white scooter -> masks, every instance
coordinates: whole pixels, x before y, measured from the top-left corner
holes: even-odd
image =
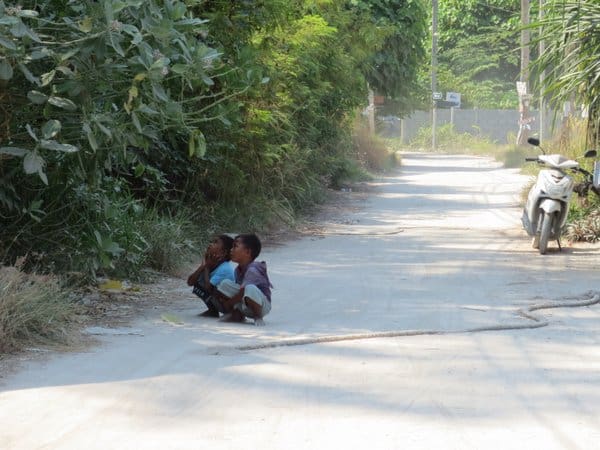
[[[526,158],[526,161],[534,161],[547,167],[539,172],[536,182],[529,192],[522,218],[523,227],[528,234],[533,237],[532,246],[539,249],[540,254],[546,254],[549,240],[556,240],[561,250],[560,236],[567,219],[570,199],[574,190],[581,195],[586,194],[591,189],[598,193],[597,179],[589,172],[580,168],[578,162],[558,154],[546,155],[540,144],[539,139],[529,138],[528,143],[540,148],[543,154],[535,158]],[[585,174],[585,181],[576,186],[573,178],[569,175],[568,171]],[[590,158],[595,157],[597,153],[595,150],[588,150],[583,157]]]

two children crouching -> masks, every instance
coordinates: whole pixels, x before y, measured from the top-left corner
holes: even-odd
[[[240,234],[233,239],[226,235],[221,235],[215,238],[209,245],[205,253],[203,262],[194,273],[189,276],[187,282],[189,286],[193,286],[193,292],[204,301],[208,309],[199,315],[205,317],[218,317],[224,314],[220,321],[229,322],[244,322],[246,317],[254,320],[254,324],[258,326],[264,326],[264,318],[271,310],[271,285],[267,272],[266,262],[256,260],[261,250],[261,240],[254,234]],[[238,263],[234,270],[232,263]]]

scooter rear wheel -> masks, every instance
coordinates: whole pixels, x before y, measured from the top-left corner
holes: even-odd
[[[539,253],[542,255],[546,253],[549,239],[551,232],[553,228],[555,218],[555,214],[548,214],[544,212],[542,222],[539,241]]]

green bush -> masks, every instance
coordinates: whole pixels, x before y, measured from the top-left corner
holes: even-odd
[[[27,254],[27,269],[42,267],[47,271],[76,272],[92,278],[99,273],[132,277],[146,265],[171,271],[192,247],[187,229],[200,217],[198,239],[203,240],[210,230],[248,230],[294,220],[296,213],[322,197],[323,190],[360,171],[352,136],[353,113],[364,105],[374,55],[386,68],[383,86],[408,86],[414,75],[414,60],[422,54],[423,8],[411,1],[389,9],[387,2],[328,2],[267,0],[260,2],[194,2],[142,0],[61,2],[56,0],[25,1],[14,7],[0,0],[0,110],[5,112],[0,129],[0,263],[10,264]],[[373,154],[372,166],[385,165],[387,159]],[[162,247],[157,243],[166,236],[173,238]],[[410,41],[411,51],[406,53],[405,41]],[[407,92],[397,93],[408,103]],[[179,211],[194,211],[184,218]]]
[[[148,207],[161,203],[164,217],[177,208],[175,202],[180,184],[189,176],[202,177],[198,167],[206,153],[206,138],[200,127],[201,121],[217,120],[219,100],[208,93],[213,89],[215,72],[223,67],[219,52],[201,40],[206,21],[190,15],[184,3],[175,1],[61,2],[46,0],[9,9],[0,1],[3,94],[0,98],[0,108],[8,114],[0,131],[0,261],[11,264],[20,256],[28,255],[28,266],[42,266],[49,271],[77,271],[93,276],[99,271],[135,272],[147,261],[148,243],[137,227],[139,213]],[[233,90],[258,82],[254,77],[245,77]]]

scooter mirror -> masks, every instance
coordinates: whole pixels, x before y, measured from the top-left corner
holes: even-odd
[[[539,139],[535,138],[528,138],[527,141],[530,145],[537,146],[541,145]]]
[[[588,150],[587,150],[584,155],[585,158],[593,158],[597,156],[597,151],[592,149]]]

